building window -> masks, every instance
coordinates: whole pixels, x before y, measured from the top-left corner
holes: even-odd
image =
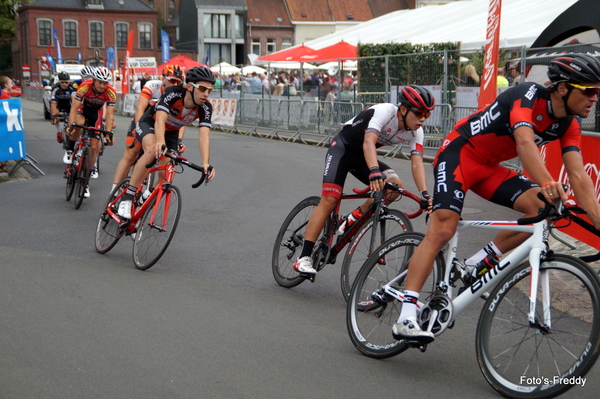
[[[38,45],[43,46],[47,46],[48,44],[52,45],[51,34],[51,21],[47,20],[38,20]]]
[[[63,24],[64,39],[63,40],[64,46],[73,47],[78,47],[77,41],[78,37],[77,30],[77,23],[74,21],[64,21]]]
[[[230,38],[230,15],[222,14],[204,14],[204,34],[205,38]]]
[[[152,45],[151,24],[145,23],[141,23],[143,24],[139,24],[139,48],[142,49],[152,49]]]
[[[238,39],[243,39],[244,37],[244,31],[245,25],[244,21],[244,17],[245,16],[237,14],[239,15],[235,15],[235,37]]]
[[[126,48],[128,36],[128,24],[124,23],[116,23],[115,27],[116,31],[116,46],[119,48]]]
[[[174,0],[170,0],[169,3],[169,21],[173,20],[173,19],[175,15],[175,2]]]
[[[90,22],[90,47],[95,48],[99,48],[103,47],[103,26],[101,22]]]
[[[151,8],[154,8],[155,2],[154,4],[154,0],[149,0],[149,3],[148,3]]]
[[[259,56],[261,55],[260,48],[261,50],[260,39],[258,38],[252,38],[252,54],[255,54]]]
[[[291,39],[282,39],[282,50],[292,47],[292,44]]]
[[[275,53],[276,49],[275,39],[272,39],[268,38],[267,41],[267,46],[266,48],[267,54]]]
[[[225,62],[232,63],[231,54],[231,44],[207,44],[208,49],[207,54],[205,61],[208,61],[206,65],[216,65],[221,62]]]

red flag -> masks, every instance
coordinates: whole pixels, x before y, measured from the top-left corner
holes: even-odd
[[[52,55],[51,48],[51,40],[49,40],[48,43],[47,50],[47,54]]]
[[[129,73],[128,62],[132,52],[133,45],[134,33],[133,29],[129,31],[126,50],[124,59],[124,63],[122,75],[122,95],[129,93],[129,77],[130,79]]]
[[[501,0],[490,0],[489,5],[485,52],[484,55],[484,64],[482,72],[482,77],[480,85],[479,108],[483,108],[492,103],[495,99],[497,95],[496,89],[497,87],[497,70],[500,32]]]

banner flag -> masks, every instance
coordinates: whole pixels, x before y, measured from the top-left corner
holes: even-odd
[[[170,38],[168,34],[163,30],[161,28],[161,32],[162,54],[162,62],[160,63],[165,63],[171,58],[170,55]]]
[[[63,64],[64,62],[62,56],[61,50],[56,28],[53,28],[53,34],[57,49],[57,63],[59,64]]]
[[[107,68],[111,70],[115,70],[116,68],[115,47],[106,47],[106,60]]]
[[[484,54],[484,64],[482,72],[482,77],[480,87],[480,93],[478,105],[479,109],[483,108],[493,103],[497,95],[496,89],[497,87],[497,75],[499,47],[501,10],[502,0],[490,0],[489,5],[488,18],[485,49]]]
[[[122,75],[122,95],[129,93],[129,70],[128,65],[129,57],[131,57],[133,46],[134,33],[133,29],[130,30],[128,35],[127,46],[125,54],[123,70]]]

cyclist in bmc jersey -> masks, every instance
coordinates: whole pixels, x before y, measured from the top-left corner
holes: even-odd
[[[209,94],[213,89],[215,78],[212,72],[207,67],[195,67],[186,72],[186,86],[172,86],[167,88],[156,104],[148,109],[136,124],[136,139],[143,144],[144,155],[135,165],[127,191],[123,196],[117,212],[119,216],[125,219],[130,219],[134,196],[148,174],[146,166],[162,155],[168,150],[177,151],[178,147],[178,134],[180,129],[190,124],[195,120],[199,119],[199,148],[204,171],[207,175],[207,181],[211,181],[216,173],[209,163],[210,159],[210,138],[212,106],[208,99]]]
[[[72,99],[76,89],[72,86],[69,73],[63,71],[58,74],[59,82],[52,88],[50,98],[51,124],[57,127],[57,142],[63,144],[64,140],[59,118],[59,113],[63,112],[68,114],[70,111]]]
[[[140,118],[148,108],[156,103],[166,88],[173,86],[181,86],[183,79],[183,74],[181,68],[176,65],[166,65],[163,69],[161,80],[151,80],[146,82],[139,97],[135,113],[127,132],[125,151],[123,157],[119,162],[116,169],[111,190],[126,176],[130,167],[133,163],[138,155],[142,147],[139,141],[135,140],[135,128]],[[183,133],[186,127],[181,127],[179,135],[179,139],[183,139]]]
[[[565,202],[568,198],[560,182],[555,182],[546,167],[537,147],[554,140],[559,140],[562,148],[562,159],[577,200],[586,211],[596,228],[600,228],[600,209],[591,178],[585,171],[580,149],[581,127],[578,117],[587,118],[597,100],[600,89],[600,61],[588,55],[573,54],[559,57],[551,61],[548,73],[551,83],[547,88],[534,83],[523,83],[500,94],[494,103],[459,121],[439,149],[434,165],[435,185],[432,214],[426,235],[410,260],[405,288],[405,299],[398,319],[392,330],[395,339],[414,339],[426,343],[434,340],[433,333],[421,330],[416,318],[416,304],[421,289],[432,269],[434,258],[453,236],[459,221],[466,191],[470,189],[485,199],[523,213],[528,217],[536,216],[538,209],[544,205],[536,196],[541,191],[548,202],[558,198]],[[518,246],[529,237],[529,233],[504,231],[475,256],[481,259],[497,260],[504,253]],[[498,164],[518,156],[532,180]]]
[[[435,99],[428,89],[414,85],[403,87],[398,96],[400,107],[390,103],[377,104],[362,112],[344,124],[343,128],[334,138],[326,156],[321,199],[311,216],[307,225],[305,238],[300,256],[294,263],[294,269],[301,274],[316,274],[311,256],[315,243],[325,224],[327,218],[333,210],[340,198],[347,174],[350,173],[362,182],[370,186],[371,191],[383,190],[386,179],[402,187],[402,183],[396,173],[385,163],[377,159],[377,148],[386,145],[405,143],[410,144],[413,179],[424,199],[431,201],[426,186],[426,176],[423,163],[423,145],[424,135],[422,126],[435,106]],[[351,214],[355,220],[363,214],[373,200],[371,199],[347,216],[341,230],[351,223]],[[388,204],[396,198],[399,194],[388,194],[384,203]]]
[[[111,78],[111,71],[104,67],[97,67],[92,72],[92,79],[84,82],[80,85],[73,100],[69,118],[70,123],[91,127],[102,128],[103,120],[103,115],[102,108],[106,103],[106,122],[105,126],[110,126],[115,127],[114,120],[114,114],[117,96],[113,87],[108,83]],[[91,139],[90,143],[92,159],[92,165],[96,165],[96,159],[98,155],[100,147],[100,134],[91,132]],[[75,144],[81,135],[81,128],[76,128],[71,125],[67,131],[70,141],[70,150],[72,154]],[[105,134],[106,145],[110,146],[114,143],[112,135]],[[86,199],[90,195],[88,187],[85,194]],[[93,174],[96,167],[94,166]]]

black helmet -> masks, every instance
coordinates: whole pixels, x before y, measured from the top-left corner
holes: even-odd
[[[556,58],[551,61],[547,73],[550,80],[554,83],[564,82],[577,84],[585,82],[593,83],[600,82],[600,62],[594,57],[584,54],[567,54]]]
[[[415,85],[410,85],[402,88],[398,94],[398,102],[401,104],[406,105],[425,110],[433,110],[435,106],[435,99],[431,92],[427,89],[423,87]]]
[[[200,81],[203,81],[211,83],[215,83],[215,77],[211,70],[206,67],[202,66],[198,66],[193,68],[186,72],[186,82],[196,83]]]
[[[63,71],[58,74],[58,79],[63,81],[70,80],[70,76],[68,72],[64,71]]]

